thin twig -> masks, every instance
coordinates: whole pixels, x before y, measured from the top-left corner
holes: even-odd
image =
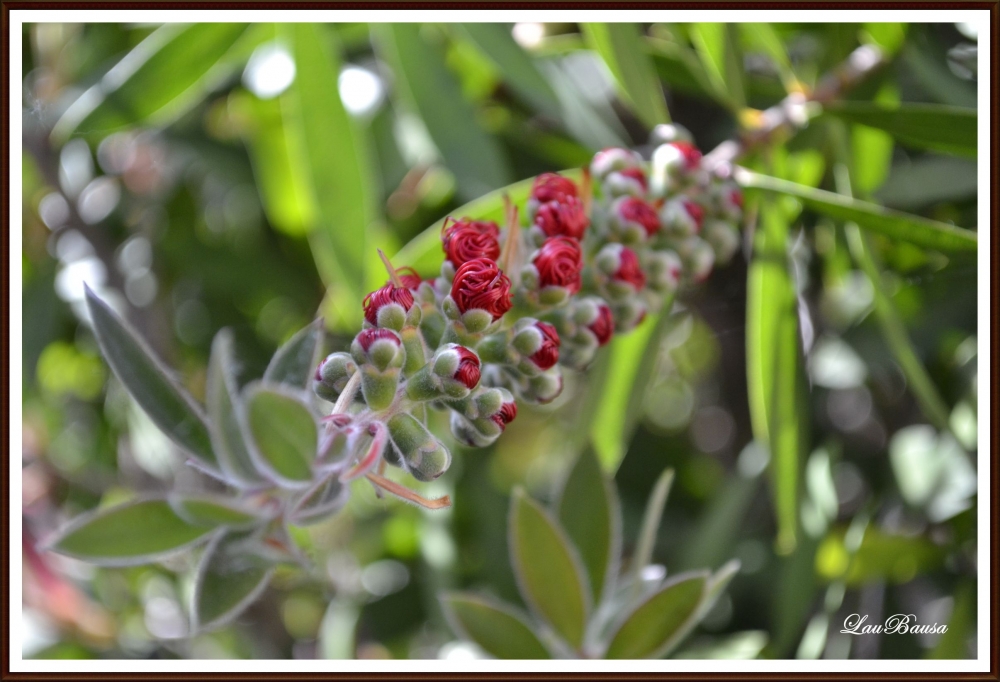
[[[386,478],[374,473],[369,473],[365,475],[372,483],[390,493],[402,499],[413,503],[428,509],[442,509],[451,506],[450,497],[446,495],[440,498],[432,499],[425,498],[408,488]]]
[[[405,288],[403,283],[396,270],[389,259],[381,249],[377,249],[379,256],[383,263],[389,275],[390,280],[395,288]]]
[[[332,415],[337,414],[346,413],[348,408],[353,401],[361,381],[361,373],[359,369],[351,377],[346,384],[344,389],[338,398],[331,412]]]

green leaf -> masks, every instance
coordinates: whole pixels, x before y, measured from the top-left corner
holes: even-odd
[[[64,140],[75,132],[104,134],[120,128],[145,122],[164,125],[176,119],[199,102],[226,74],[213,68],[246,30],[247,24],[219,23],[166,24],[157,29],[123,58],[98,82],[72,103],[54,127],[53,136],[56,140]]]
[[[280,482],[294,486],[308,483],[313,477],[311,465],[316,456],[318,439],[318,424],[304,396],[280,386],[255,383],[247,387],[244,392],[248,427],[253,443],[251,451],[258,465],[266,470]]]
[[[978,171],[976,162],[952,157],[926,155],[905,165],[894,167],[888,178],[877,190],[876,197],[883,204],[901,210],[917,210],[940,203],[962,201],[976,196],[978,191]],[[855,165],[859,166],[857,156]]]
[[[864,125],[856,124],[851,127],[851,157],[853,161],[851,176],[854,185],[861,196],[867,197],[882,184],[889,175],[891,169],[894,144],[892,136],[881,130]],[[881,102],[898,102],[898,94],[894,88],[884,86],[875,99]]]
[[[464,23],[458,25],[464,34],[499,70],[515,92],[537,110],[557,120],[561,117],[561,108],[558,98],[548,81],[540,71],[531,56],[522,49],[513,38],[510,24],[484,23]]]
[[[649,129],[659,124],[671,122],[661,86],[652,62],[644,47],[642,31],[635,23],[587,23],[580,26],[589,46],[602,57],[615,79],[620,93],[627,102],[631,104],[639,118]]]
[[[632,578],[637,588],[641,583],[641,572],[651,561],[666,501],[674,479],[674,469],[665,469],[658,478],[648,499],[645,510],[635,552],[632,559]]]
[[[864,229],[919,246],[944,251],[976,251],[978,243],[976,232],[948,224],[904,213],[834,193],[809,187],[777,178],[740,169],[736,175],[739,183],[749,190],[761,190],[792,196],[813,211],[836,219],[856,222]]]
[[[588,573],[594,603],[599,602],[603,594],[612,592],[621,548],[621,511],[616,491],[610,479],[606,477],[592,449],[586,448],[580,455],[565,482],[556,507],[559,519],[569,538],[577,549]]]
[[[444,257],[441,245],[441,232],[447,216],[468,217],[475,220],[490,220],[502,225],[504,220],[504,196],[508,196],[512,203],[523,207],[529,197],[535,178],[531,177],[490,192],[452,211],[417,235],[398,251],[392,259],[396,267],[410,266],[423,274],[439,270]],[[581,182],[583,174],[581,169],[569,169],[558,172],[577,183]]]
[[[792,91],[797,86],[798,81],[792,69],[791,63],[783,42],[771,24],[755,22],[757,23],[743,23],[738,26],[743,41],[751,47],[760,50],[772,59],[779,72],[783,84],[788,91]]]
[[[605,353],[610,355],[610,363],[600,403],[590,428],[592,442],[605,471],[612,473],[617,470],[625,454],[628,443],[641,411],[642,399],[659,350],[659,342],[665,330],[672,301],[667,301],[660,313],[648,315],[645,321],[639,327],[624,335],[615,335]]]
[[[443,52],[423,38],[421,24],[381,24],[374,27],[379,29],[377,44],[396,75],[396,84],[419,114],[448,167],[455,175],[458,194],[466,199],[480,196],[509,182],[511,173],[508,162],[499,143],[476,123],[476,113],[470,103],[463,98],[458,82],[445,66]]]
[[[167,499],[175,513],[189,523],[211,527],[222,526],[238,527],[251,526],[263,521],[266,517],[261,510],[253,509],[243,502],[239,500],[219,496],[203,495],[173,494]]]
[[[716,565],[727,556],[731,556],[751,504],[760,486],[759,475],[748,478],[740,475],[730,477],[713,496],[702,513],[687,541],[678,552],[680,559],[678,566],[681,570]]]
[[[299,389],[309,389],[310,385],[319,362],[323,344],[323,331],[322,320],[318,319],[297,332],[292,338],[280,347],[270,361],[263,377],[264,381],[286,385]]]
[[[280,29],[282,37],[291,44],[296,67],[296,78],[282,103],[282,111],[287,125],[298,129],[294,134],[304,141],[308,171],[313,197],[319,212],[319,224],[310,233],[310,243],[321,276],[330,290],[328,295],[340,320],[335,320],[341,328],[353,330],[360,327],[362,311],[361,300],[368,246],[367,237],[372,224],[376,221],[377,211],[371,158],[365,140],[344,108],[338,92],[339,58],[335,49],[330,49],[332,34],[315,24],[283,24]]]
[[[945,548],[937,545],[924,537],[891,534],[870,526],[865,532],[859,548],[852,554],[845,542],[845,528],[835,529],[820,543],[815,555],[815,572],[821,579],[828,581],[844,581],[849,588],[882,581],[899,584],[908,582],[918,575],[940,569],[943,564],[947,553]]]
[[[611,639],[604,657],[610,659],[659,658],[678,641],[685,623],[694,615],[705,592],[707,573],[676,576],[635,608],[617,628]]]
[[[697,55],[687,47],[671,41],[651,37],[646,39],[646,48],[651,56],[659,77],[675,89],[689,94],[705,96],[729,108],[734,108],[735,105],[727,92],[719,89],[719,84],[709,76]]]
[[[709,23],[690,24],[689,29],[691,40],[707,74],[712,81],[716,90],[727,93],[733,107],[738,110],[747,106],[743,84],[741,58],[737,51],[738,45],[734,33],[736,29],[733,24]]]
[[[236,617],[258,598],[267,586],[274,572],[274,567],[259,557],[240,552],[239,545],[246,542],[245,536],[222,533],[216,536],[206,548],[196,569],[193,612],[195,629],[202,632],[220,627]]]
[[[290,521],[298,525],[306,525],[320,521],[339,509],[347,502],[350,487],[339,480],[339,472],[335,472],[325,478],[320,480],[303,494],[295,504],[289,517]]]
[[[526,618],[509,605],[494,602],[474,594],[451,592],[440,596],[442,607],[453,630],[462,637],[477,644],[496,659],[550,659],[551,655],[535,633]]]
[[[967,578],[960,582],[954,592],[952,613],[947,626],[947,630],[943,633],[935,647],[926,653],[925,658],[932,659],[966,659],[970,657],[968,644],[970,636],[974,630],[977,606],[975,595],[975,587],[972,581]]]
[[[156,425],[179,446],[203,463],[214,467],[216,462],[208,427],[201,408],[171,375],[170,371],[160,362],[139,335],[104,302],[87,287],[86,299],[94,330],[103,355],[115,374],[139,405]]]
[[[768,632],[759,630],[749,630],[726,635],[711,642],[688,647],[674,656],[675,659],[711,660],[749,660],[757,658],[768,643]]]
[[[230,483],[246,487],[254,486],[265,480],[254,465],[244,434],[246,417],[237,386],[232,346],[232,332],[226,329],[219,332],[213,341],[206,382],[206,395],[212,443],[221,468]]]
[[[787,253],[789,230],[787,221],[776,204],[767,201],[761,208],[761,226],[756,233],[753,259],[749,267],[746,321],[747,364],[749,401],[754,436],[770,450],[775,505],[778,521],[778,551],[785,554],[794,548],[796,540],[800,459],[803,419],[798,409],[798,385],[801,377],[797,300]]]
[[[834,102],[824,105],[824,111],[852,123],[860,124],[886,131],[906,146],[952,154],[972,158],[977,157],[977,109],[931,104],[901,103],[895,106],[889,106],[873,103],[853,102]]]
[[[126,566],[150,563],[193,546],[207,537],[214,530],[211,525],[193,524],[180,517],[166,500],[153,500],[133,502],[84,515],[75,519],[48,543],[48,549],[92,563],[105,566]]]
[[[509,539],[512,561],[519,588],[524,599],[534,613],[552,625],[555,630],[574,647],[581,646],[590,606],[590,590],[580,557],[567,538],[565,532],[541,506],[526,496],[522,489],[516,489],[513,497],[509,519]]]

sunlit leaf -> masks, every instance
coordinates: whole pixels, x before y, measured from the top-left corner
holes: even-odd
[[[441,596],[442,606],[453,629],[467,639],[479,645],[488,653],[498,659],[547,659],[551,657],[525,617],[508,605],[493,602],[477,595],[466,593],[447,593]]]
[[[104,134],[123,127],[145,122],[163,125],[174,120],[201,100],[226,75],[225,71],[212,69],[246,30],[247,24],[231,23],[199,23],[187,25],[169,23],[158,28],[120,61],[96,84],[83,93],[65,112],[54,128],[53,136],[58,140],[63,140],[74,132]]]
[[[626,101],[631,104],[639,118],[649,129],[658,124],[671,122],[661,87],[651,60],[644,47],[642,31],[635,23],[585,23],[581,28],[587,42],[602,58],[615,78],[620,92]]]
[[[264,375],[264,381],[283,384],[300,389],[308,389],[319,362],[323,344],[322,320],[317,320],[302,329],[277,350],[269,363]]]
[[[633,579],[638,584],[642,571],[651,561],[660,525],[665,504],[674,479],[674,469],[666,469],[659,476],[647,501],[635,553],[632,558],[632,567]]]
[[[200,560],[195,577],[194,604],[195,629],[204,631],[221,627],[236,617],[258,598],[267,586],[275,569],[260,557],[239,551],[239,545],[246,542],[246,538],[240,535],[220,534],[210,542]]]
[[[712,642],[690,646],[675,654],[672,658],[681,659],[708,660],[748,660],[757,658],[768,643],[768,633],[760,630],[750,630],[726,635]]]
[[[95,333],[104,356],[118,378],[155,424],[180,447],[206,464],[214,466],[216,462],[208,427],[201,408],[173,377],[171,372],[157,358],[142,338],[104,302],[87,287],[86,298]]]
[[[784,43],[772,25],[767,23],[739,23],[739,31],[744,42],[750,47],[758,49],[771,58],[778,70],[786,90],[791,91],[796,88],[798,81],[793,71]]]
[[[728,93],[729,99],[737,110],[746,106],[745,93],[743,83],[741,57],[737,51],[739,42],[735,39],[735,26],[731,24],[713,23],[696,23],[690,25],[689,30],[691,38],[705,71],[711,79],[716,89]]]
[[[566,480],[557,505],[558,517],[569,538],[577,549],[589,575],[594,604],[599,601],[604,593],[612,591],[621,547],[621,527],[620,508],[616,491],[611,481],[603,472],[594,452],[588,447],[577,459]]]
[[[946,556],[946,550],[924,537],[892,534],[870,526],[865,532],[859,548],[853,554],[845,544],[845,529],[834,529],[822,542],[815,554],[815,569],[818,576],[827,581],[842,580],[851,587],[882,581],[898,584],[908,582],[920,574],[940,568]]]
[[[108,566],[125,566],[150,563],[190,547],[205,539],[214,530],[212,525],[191,523],[180,517],[166,500],[143,500],[96,511],[76,518],[48,543],[48,549],[96,564]]]
[[[637,606],[617,628],[612,636],[605,655],[607,659],[659,658],[679,641],[678,635],[686,623],[695,613],[704,595],[707,573],[677,576]]]
[[[457,81],[445,66],[443,52],[425,40],[419,24],[379,24],[378,45],[397,75],[396,86],[403,91],[418,112],[447,166],[454,173],[459,195],[467,199],[480,196],[509,182],[511,174],[505,154],[495,139],[479,126],[472,106],[463,97]]]
[[[244,402],[246,406],[248,430],[252,437],[251,452],[258,465],[283,482],[292,485],[304,485],[313,479],[311,465],[316,456],[318,439],[318,429],[317,422],[306,401],[304,395],[296,394],[278,385],[253,383],[244,390]]]
[[[864,229],[919,246],[944,251],[973,251],[977,249],[978,240],[975,232],[948,224],[888,209],[878,205],[757,173],[742,170],[737,173],[738,180],[745,188],[785,194],[794,197],[812,210],[836,219],[854,221]]]
[[[570,644],[577,647],[581,644],[590,607],[590,590],[580,557],[567,538],[565,533],[543,508],[517,489],[512,500],[509,521],[509,538],[512,562],[522,596],[533,612],[546,621]]]
[[[847,121],[883,130],[889,133],[905,146],[976,158],[977,154],[977,109],[931,104],[903,103],[893,106],[864,102],[836,102],[823,106],[825,111]]]
[[[310,242],[320,273],[330,290],[328,295],[340,317],[340,325],[351,330],[360,327],[362,311],[360,304],[368,244],[366,238],[377,213],[370,154],[365,140],[344,108],[338,91],[339,57],[332,48],[331,34],[317,24],[282,24],[280,35],[291,43],[296,67],[296,77],[282,104],[286,125],[297,126],[299,137],[304,142],[307,163],[314,199],[319,210],[319,225],[310,232]]]

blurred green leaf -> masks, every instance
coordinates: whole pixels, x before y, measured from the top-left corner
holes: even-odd
[[[320,480],[311,488],[304,493],[295,504],[289,517],[291,521],[298,525],[305,525],[322,520],[341,507],[347,502],[349,487],[340,481],[336,473]]]
[[[888,58],[896,54],[905,41],[907,30],[907,24],[887,22],[872,22],[863,24],[862,33],[862,39],[877,45]]]
[[[213,341],[206,382],[206,397],[212,443],[220,466],[230,482],[247,486],[257,485],[264,480],[254,465],[244,435],[245,412],[239,396],[234,365],[232,331],[225,329],[218,333]]]
[[[271,360],[264,374],[264,381],[283,384],[300,389],[308,389],[319,362],[323,344],[323,333],[322,320],[317,320],[296,333],[292,338],[279,348]]]
[[[851,151],[853,163],[851,178],[859,196],[868,197],[883,183],[890,173],[894,143],[892,136],[881,130],[860,124],[851,125]],[[894,88],[883,87],[876,97],[876,101],[882,104],[898,104],[898,94]]]
[[[753,190],[761,190],[792,196],[814,211],[837,219],[857,222],[862,228],[922,247],[946,251],[976,251],[978,240],[975,232],[948,224],[888,209],[881,206],[761,174],[741,170],[738,174],[738,180],[743,187]]]
[[[453,629],[464,638],[477,644],[497,659],[547,659],[552,657],[531,627],[526,618],[509,605],[496,603],[474,594],[451,592],[441,596],[442,606]]]
[[[696,23],[689,26],[689,33],[692,42],[707,74],[712,79],[715,89],[727,93],[729,100],[737,111],[747,106],[743,81],[741,57],[738,52],[738,43],[735,37],[736,25],[717,23]]]
[[[261,594],[267,586],[275,569],[261,558],[237,551],[238,545],[247,539],[239,535],[220,534],[207,546],[196,569],[194,595],[194,628],[202,632],[223,626],[237,616]]]
[[[928,47],[927,40],[910,40],[904,44],[900,54],[904,63],[911,69],[913,74],[931,97],[944,105],[973,108],[977,107],[977,90],[975,84],[960,79],[950,71],[943,56],[938,54],[938,50]],[[915,27],[911,27],[910,32],[912,36]]]
[[[886,131],[906,146],[975,158],[977,154],[977,113],[976,109],[932,104],[904,103],[893,106],[864,102],[843,101],[824,104],[824,111],[849,122],[856,123]]]
[[[205,539],[214,530],[211,525],[190,523],[177,515],[168,502],[161,500],[143,500],[97,511],[76,518],[53,539],[48,542],[48,549],[102,566],[128,566],[149,563],[190,547]]]
[[[250,451],[255,457],[257,464],[280,480],[292,485],[309,483],[312,479],[311,465],[317,453],[318,433],[317,423],[306,401],[305,394],[299,395],[277,385],[266,385],[256,381],[244,390],[244,402],[246,406],[248,431],[252,436],[253,446]]]
[[[104,134],[126,126],[147,122],[162,126],[176,119],[200,101],[226,75],[213,68],[246,30],[247,24],[229,23],[199,23],[195,24],[166,24],[157,29],[114,66],[101,80],[73,102],[54,127],[53,136],[56,140],[64,140],[75,132]]]
[[[540,505],[526,496],[520,487],[514,492],[509,519],[509,539],[512,562],[522,596],[534,613],[552,625],[555,630],[575,648],[582,644],[585,627],[590,607],[590,591],[582,562],[563,530]]]
[[[156,357],[142,338],[104,302],[87,287],[86,298],[94,330],[104,357],[118,378],[155,424],[179,446],[205,464],[214,467],[216,462],[208,427],[201,408],[191,396],[173,379],[172,374]]]
[[[925,155],[906,164],[900,164],[893,167],[888,178],[877,190],[876,198],[886,205],[901,210],[917,210],[940,203],[965,201],[976,197],[978,193],[978,169],[974,161],[952,157]]]
[[[377,215],[372,163],[365,141],[344,108],[338,91],[339,55],[329,47],[331,35],[312,24],[281,24],[281,36],[291,44],[296,67],[296,77],[282,106],[287,125],[298,127],[298,136],[304,143],[313,196],[319,211],[320,224],[310,232],[310,242],[320,273],[329,289],[328,296],[340,318],[338,326],[352,330],[360,327],[362,312],[361,301],[367,250],[374,250],[367,242],[368,232]]]
[[[512,203],[524,207],[536,178],[532,177],[493,191],[454,210],[421,232],[396,253],[392,259],[396,267],[410,266],[425,274],[439,270],[443,258],[440,237],[445,220],[450,216],[492,221],[502,225],[504,221],[504,197],[508,196]],[[582,180],[583,174],[581,169],[567,169],[558,173],[578,183]]]
[[[548,81],[538,68],[531,56],[522,49],[513,38],[510,24],[486,23],[464,23],[458,25],[475,46],[496,66],[516,93],[537,110],[558,121],[561,116],[561,108],[558,98]]]
[[[918,575],[939,568],[944,562],[947,550],[922,537],[891,534],[874,527],[869,527],[865,532],[859,548],[852,556],[845,543],[845,529],[841,528],[833,531],[822,541],[815,555],[815,569],[818,576],[826,581],[843,580],[850,588],[879,581],[885,581],[897,584],[908,582]]]
[[[176,514],[189,523],[211,527],[222,526],[233,526],[237,527],[252,525],[261,521],[264,517],[260,510],[250,508],[246,503],[240,500],[214,495],[193,495],[174,493],[167,500]]]
[[[449,169],[454,173],[459,195],[468,200],[482,195],[509,182],[511,175],[507,159],[497,141],[479,126],[472,106],[463,97],[455,78],[445,67],[443,52],[423,38],[420,24],[384,24],[376,26],[380,31],[378,45],[397,76],[396,87],[404,92],[420,116]]]
[[[673,469],[665,469],[658,478],[647,501],[641,528],[636,545],[636,549],[631,561],[631,573],[635,586],[640,584],[642,571],[651,561],[666,501],[670,491],[675,475]]]
[[[646,42],[646,47],[652,59],[659,77],[674,88],[688,94],[705,96],[731,108],[734,106],[727,92],[719,90],[717,83],[710,77],[696,54],[685,46],[659,38],[649,37]]]
[[[764,202],[761,207],[761,224],[755,237],[754,254],[748,274],[746,329],[749,402],[754,436],[770,450],[776,512],[778,519],[778,551],[785,554],[795,548],[800,470],[800,443],[802,439],[803,416],[798,408],[798,385],[801,377],[797,301],[787,250],[790,226],[776,203]]]
[[[604,657],[610,659],[660,658],[679,641],[679,637],[685,624],[695,613],[705,593],[707,573],[678,575],[636,607],[616,629],[611,639]]]
[[[686,648],[673,657],[677,659],[714,660],[748,660],[757,658],[768,643],[768,632],[759,630],[751,630],[726,635],[711,642],[695,644]]]
[[[970,657],[968,643],[970,637],[975,630],[976,610],[975,588],[971,580],[966,579],[960,582],[953,595],[953,603],[951,616],[947,625],[947,629],[941,636],[936,646],[925,655],[927,659],[966,659]]]
[[[759,475],[749,478],[740,475],[730,477],[712,497],[697,522],[679,553],[680,561],[678,567],[683,570],[716,565],[732,553],[753,500],[760,485]]]
[[[791,92],[798,88],[798,80],[793,71],[784,43],[773,26],[767,23],[753,22],[755,23],[742,23],[738,25],[742,40],[748,46],[759,50],[771,58],[777,68],[783,84],[787,91]]]
[[[601,56],[616,80],[619,91],[625,100],[631,104],[640,120],[650,129],[661,123],[670,123],[670,118],[663,92],[651,60],[644,47],[644,37],[638,25],[631,23],[585,23],[580,26],[587,44]]]
[[[605,592],[610,593],[613,589],[621,546],[621,513],[616,490],[610,479],[605,476],[593,450],[587,447],[577,459],[566,480],[557,503],[558,517],[569,538],[578,550],[589,576],[594,603],[598,603]]]

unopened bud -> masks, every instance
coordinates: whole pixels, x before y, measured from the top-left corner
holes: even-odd
[[[642,157],[634,151],[621,148],[607,148],[596,153],[593,158],[590,167],[590,171],[593,178],[598,181],[603,181],[612,171],[621,171],[628,168],[637,168],[642,166]]]
[[[628,196],[617,199],[611,207],[609,224],[615,238],[625,244],[639,244],[656,234],[661,228],[660,217],[655,208],[640,198]]]
[[[318,366],[314,375],[313,388],[315,393],[322,399],[335,402],[344,389],[348,381],[357,370],[357,365],[349,354],[341,352],[328,355]]]
[[[363,301],[364,315],[367,322],[373,326],[391,329],[399,331],[408,323],[412,325],[419,323],[420,307],[414,305],[413,293],[406,287],[397,287],[388,282],[385,286],[367,295]]]
[[[709,218],[706,222],[701,235],[703,239],[709,243],[715,254],[716,262],[723,264],[728,263],[740,247],[740,234],[737,229],[725,221]]]
[[[406,388],[407,394],[412,400],[421,401],[435,400],[443,398],[459,399],[467,396],[471,390],[477,386],[480,380],[480,360],[474,352],[457,344],[447,344],[437,350],[429,363],[417,372],[408,380]]]
[[[609,173],[602,184],[605,194],[611,197],[628,196],[643,198],[647,195],[648,183],[645,172],[640,167],[631,167]]]
[[[394,453],[414,478],[421,481],[429,481],[435,479],[447,470],[451,462],[450,451],[418,420],[407,413],[401,413],[392,417],[387,423],[390,439]]]
[[[697,237],[690,237],[678,243],[677,248],[678,253],[684,262],[693,282],[703,282],[711,272],[715,262],[715,254],[711,246],[704,240]]]
[[[609,296],[616,300],[633,296],[644,288],[646,279],[639,262],[638,257],[632,249],[617,243],[612,243],[604,246],[595,258],[595,264],[606,276],[606,283],[605,287]]]
[[[406,353],[402,347],[402,340],[397,332],[383,328],[370,328],[361,331],[352,343],[351,353],[354,359],[359,365],[371,364],[381,372],[389,367],[402,367]]]
[[[680,257],[674,252],[669,250],[662,251],[651,251],[645,254],[645,265],[644,269],[647,275],[647,281],[650,288],[659,293],[672,293],[676,291],[680,283],[683,272],[683,264]]]
[[[687,237],[696,235],[700,232],[704,215],[704,209],[699,205],[687,199],[673,199],[666,202],[661,209],[660,217],[669,234],[674,237]]]
[[[519,354],[525,358],[530,365],[526,368],[532,373],[549,369],[558,362],[559,358],[560,337],[555,327],[548,323],[529,318],[524,318],[518,322],[515,328],[512,344]]]

